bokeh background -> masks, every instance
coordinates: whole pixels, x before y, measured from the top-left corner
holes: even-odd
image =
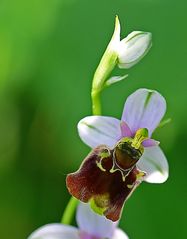
[[[78,121],[83,117],[91,114],[90,90],[93,73],[113,32],[115,14],[119,15],[121,21],[122,37],[134,30],[152,31],[153,37],[153,47],[147,56],[137,65],[127,71],[116,69],[116,73],[129,73],[128,79],[106,90],[102,96],[103,114],[120,118],[124,102],[127,96],[139,87],[145,87],[158,90],[166,97],[168,105],[167,117],[172,117],[172,122],[163,128],[156,131],[154,138],[160,140],[170,165],[170,178],[165,184],[155,185],[143,183],[136,191],[126,205],[120,225],[127,232],[131,239],[169,239],[185,238],[187,233],[186,221],[187,205],[187,158],[186,153],[187,121],[186,117],[187,93],[187,34],[186,21],[187,1],[183,0],[174,1],[166,0],[97,0],[93,1],[83,0],[35,0],[31,1],[15,0],[0,0],[0,7],[0,238],[9,239],[25,239],[35,229],[44,224],[59,221],[69,197],[65,184],[66,174],[77,169],[83,159],[90,149],[82,143],[78,136],[76,126]]]

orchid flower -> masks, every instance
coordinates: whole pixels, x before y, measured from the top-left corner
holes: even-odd
[[[165,113],[166,109],[166,102],[163,96],[156,91],[145,89],[139,89],[127,98],[124,107],[121,120],[112,117],[100,116],[89,116],[81,120],[78,124],[78,130],[80,137],[84,143],[94,149],[91,152],[85,159],[77,172],[69,174],[66,181],[69,192],[75,197],[81,201],[90,203],[93,210],[100,214],[104,215],[109,219],[113,221],[119,220],[123,206],[125,202],[139,184],[143,181],[151,183],[164,183],[168,177],[168,164],[165,156],[158,144],[159,142],[151,138],[153,132],[159,124]]]
[[[107,219],[106,218],[95,213],[90,209],[89,205],[82,203],[80,203],[77,209],[76,219],[78,226],[78,228],[72,226],[60,224],[60,223],[49,224],[42,227],[38,229],[30,235],[28,239],[105,239],[103,238],[112,239],[128,239],[128,237],[121,229],[117,228],[118,223],[119,222],[115,223]]]

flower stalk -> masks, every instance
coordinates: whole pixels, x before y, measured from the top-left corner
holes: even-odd
[[[94,90],[91,94],[92,100],[92,111],[93,115],[100,115],[102,114],[101,105],[100,96],[100,92],[94,92]]]
[[[79,201],[75,198],[72,196],[69,201],[66,207],[61,220],[61,223],[64,224],[70,225],[72,221],[74,214],[75,211],[77,207]]]

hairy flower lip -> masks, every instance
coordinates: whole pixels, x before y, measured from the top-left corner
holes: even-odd
[[[132,192],[139,184],[142,180],[144,173],[135,166],[131,168],[126,172],[123,171],[118,168],[113,168],[114,164],[113,155],[113,150],[109,150],[111,154],[102,156],[105,149],[110,149],[105,145],[100,145],[91,151],[91,152],[84,160],[80,167],[76,172],[69,174],[66,178],[66,183],[69,193],[81,201],[86,203],[90,201],[92,207],[96,212],[105,215],[109,219],[113,221],[119,220],[124,203]],[[102,159],[102,169],[96,162],[100,162]]]

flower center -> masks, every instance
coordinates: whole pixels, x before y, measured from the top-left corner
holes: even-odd
[[[115,162],[120,168],[126,171],[132,168],[140,158],[142,155],[144,151],[144,149],[142,145],[142,143],[148,136],[148,130],[144,128],[138,130],[135,135],[134,138],[130,138],[126,137],[121,139],[117,144],[114,150],[114,154]]]

